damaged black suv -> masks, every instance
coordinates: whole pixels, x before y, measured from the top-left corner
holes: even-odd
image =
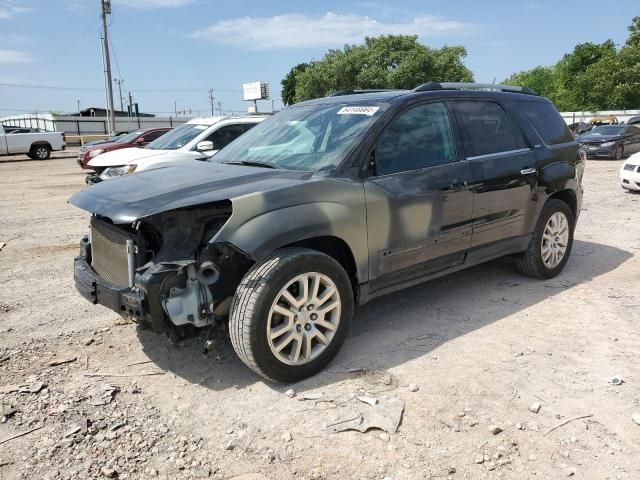
[[[344,341],[356,306],[387,293],[502,256],[511,255],[520,272],[543,280],[557,275],[568,261],[581,202],[584,155],[553,105],[530,90],[500,85],[430,83],[409,91],[348,91],[288,107],[228,145],[209,162],[182,162],[95,185],[75,194],[69,202],[92,213],[89,236],[82,239],[80,254],[75,260],[75,285],[83,296],[148,326],[180,338],[193,333],[212,334],[226,325],[237,356],[251,369],[269,379],[290,382],[315,374],[330,362]]]

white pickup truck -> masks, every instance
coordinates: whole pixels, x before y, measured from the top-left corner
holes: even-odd
[[[0,125],[0,155],[27,154],[31,159],[44,160],[49,159],[51,151],[64,150],[66,146],[66,141],[64,133],[60,132],[47,132],[35,130],[29,133],[20,133],[21,129],[8,127]]]

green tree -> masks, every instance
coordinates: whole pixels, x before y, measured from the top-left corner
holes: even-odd
[[[288,73],[294,76],[294,81],[288,81],[287,85],[293,85],[295,93],[292,99],[296,102],[320,97],[345,89],[395,88],[410,89],[427,81],[473,81],[472,72],[463,64],[467,49],[459,46],[448,46],[438,49],[433,49],[417,42],[417,36],[387,35],[378,37],[366,37],[363,45],[347,45],[342,49],[330,49],[321,60],[310,62],[306,68],[293,72],[295,68]],[[283,99],[285,99],[285,92],[283,87]],[[286,99],[291,98],[288,91]]]
[[[557,86],[555,82],[555,67],[539,66],[530,70],[516,73],[504,81],[505,84],[526,87],[530,88],[539,94],[553,100],[557,95]]]
[[[577,45],[572,52],[566,54],[553,66],[539,67],[512,75],[505,83],[526,86],[551,99],[560,110],[592,110],[631,109],[640,107],[640,17],[635,17],[628,28],[629,35],[623,47],[617,48],[611,39],[599,44],[589,42]]]
[[[282,88],[281,97],[283,102],[285,106],[294,103],[295,92],[296,86],[296,73],[302,72],[308,68],[309,64],[307,63],[302,63],[293,67],[281,82]]]

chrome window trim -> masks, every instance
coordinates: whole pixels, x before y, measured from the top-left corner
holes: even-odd
[[[493,157],[510,156],[519,153],[523,153],[532,151],[532,148],[523,148],[519,149],[493,153],[481,155],[476,156],[466,157],[466,160],[475,160],[488,158]]]

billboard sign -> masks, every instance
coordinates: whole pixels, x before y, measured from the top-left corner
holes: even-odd
[[[249,83],[243,83],[243,99],[246,101],[263,100],[269,98],[269,92],[268,83],[264,82],[253,82]]]

